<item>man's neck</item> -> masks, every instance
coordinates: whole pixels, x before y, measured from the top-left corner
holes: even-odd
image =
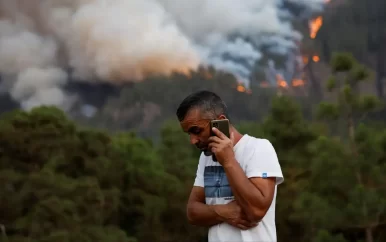
[[[234,141],[233,139],[234,144],[232,145],[236,145],[243,136],[244,135],[240,133],[237,129],[232,126],[230,131],[234,134],[233,135]]]

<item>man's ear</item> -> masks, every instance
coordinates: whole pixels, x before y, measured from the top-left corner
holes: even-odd
[[[226,119],[228,118],[223,114],[221,114],[218,118],[219,120]]]

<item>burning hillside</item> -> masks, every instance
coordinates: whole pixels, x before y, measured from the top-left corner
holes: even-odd
[[[269,81],[260,81],[260,87],[274,87],[283,89],[303,87],[306,85],[307,81],[305,78],[306,74],[306,67],[312,64],[320,61],[319,55],[315,54],[307,54],[301,53],[302,43],[298,41],[297,47],[287,54],[286,62],[284,65],[284,69],[280,69],[276,67],[274,62],[269,62],[266,71],[266,77]],[[323,24],[323,16],[317,16],[308,20],[309,38],[314,40]],[[324,0],[324,4],[328,4],[331,0]]]
[[[218,69],[230,71],[243,83],[237,89],[242,92],[249,92],[246,88],[254,64],[262,57],[260,46],[269,47],[271,51],[285,55],[295,48],[295,42],[300,40],[300,35],[291,26],[290,19],[277,1],[263,0],[234,1],[230,0],[215,1],[209,0],[182,1],[176,0],[72,0],[51,1],[47,0],[0,0],[0,72],[2,76],[1,89],[6,91],[26,109],[43,104],[57,105],[65,109],[69,108],[76,97],[63,89],[72,80],[91,83],[105,82],[114,84],[140,81],[146,76],[155,74],[168,75],[173,72],[187,73],[191,70],[195,70],[201,65],[211,65]],[[322,5],[322,0],[290,0],[313,8]]]
[[[323,18],[322,16],[318,16],[318,17],[314,19],[309,22],[310,32],[310,37],[313,39],[315,39],[316,36],[323,23]]]

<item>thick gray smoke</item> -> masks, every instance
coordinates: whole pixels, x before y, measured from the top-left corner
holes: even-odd
[[[0,72],[3,77],[2,88],[9,92],[13,98],[21,103],[24,109],[28,109],[41,104],[57,105],[65,109],[71,106],[73,98],[64,93],[62,87],[68,79],[68,69],[72,69],[74,78],[90,82],[106,81],[113,82],[138,81],[150,73],[168,74],[174,71],[186,72],[190,69],[195,69],[200,65],[213,65],[218,68],[230,71],[243,80],[247,81],[250,67],[262,57],[258,47],[269,44],[274,52],[283,53],[294,47],[294,41],[301,38],[300,34],[294,31],[281,8],[282,0],[0,0]],[[296,1],[314,8],[322,5],[323,0],[291,0]]]
[[[296,4],[301,5],[305,7],[311,11],[322,11],[323,9],[323,4],[326,3],[327,3],[332,0],[286,0],[287,2],[291,2]]]

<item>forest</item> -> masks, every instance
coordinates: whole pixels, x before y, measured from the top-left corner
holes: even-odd
[[[87,94],[87,101],[101,105],[100,109],[93,117],[85,117],[75,112],[67,113],[55,106],[40,106],[28,111],[9,108],[9,104],[0,100],[0,110],[8,110],[0,115],[0,242],[13,242],[202,242],[207,242],[207,229],[189,225],[186,216],[186,203],[193,184],[198,163],[199,151],[189,144],[189,137],[183,133],[175,115],[178,104],[188,93],[203,89],[215,91],[227,102],[232,120],[239,131],[257,137],[268,139],[275,147],[285,180],[278,188],[276,211],[277,242],[386,242],[386,108],[385,104],[386,49],[383,44],[386,40],[386,3],[381,0],[364,1],[360,0],[345,1],[331,0],[332,7],[323,13],[323,25],[315,38],[306,38],[301,42],[304,55],[319,57],[318,62],[310,62],[305,68],[308,85],[291,89],[262,87],[255,79],[249,89],[241,89],[234,75],[207,67],[191,73],[149,77],[144,81],[114,89],[103,85],[93,87],[96,94]],[[262,74],[255,71],[256,78]],[[302,30],[303,23],[297,23]]]
[[[105,242],[180,241],[206,241],[206,230],[188,224],[186,218],[186,200],[192,186],[199,152],[189,145],[188,136],[181,132],[179,123],[173,118],[162,123],[158,142],[141,137],[130,131],[110,132],[78,125],[56,107],[42,106],[28,112],[19,110],[7,113],[1,118],[0,131],[0,144],[1,188],[0,206],[2,241],[12,242],[97,241]],[[356,86],[370,77],[369,71],[361,65],[349,54],[334,54],[332,65],[335,75],[331,76],[326,88],[337,97],[335,102],[322,102],[316,107],[313,122],[305,118],[297,101],[286,95],[274,97],[265,118],[260,122],[238,122],[237,127],[241,132],[269,139],[275,146],[286,181],[278,189],[276,219],[279,241],[303,241],[334,242],[355,241],[378,242],[386,240],[386,178],[386,131],[384,122],[366,118],[366,114],[379,113],[384,107],[382,100],[376,96],[361,94]]]

